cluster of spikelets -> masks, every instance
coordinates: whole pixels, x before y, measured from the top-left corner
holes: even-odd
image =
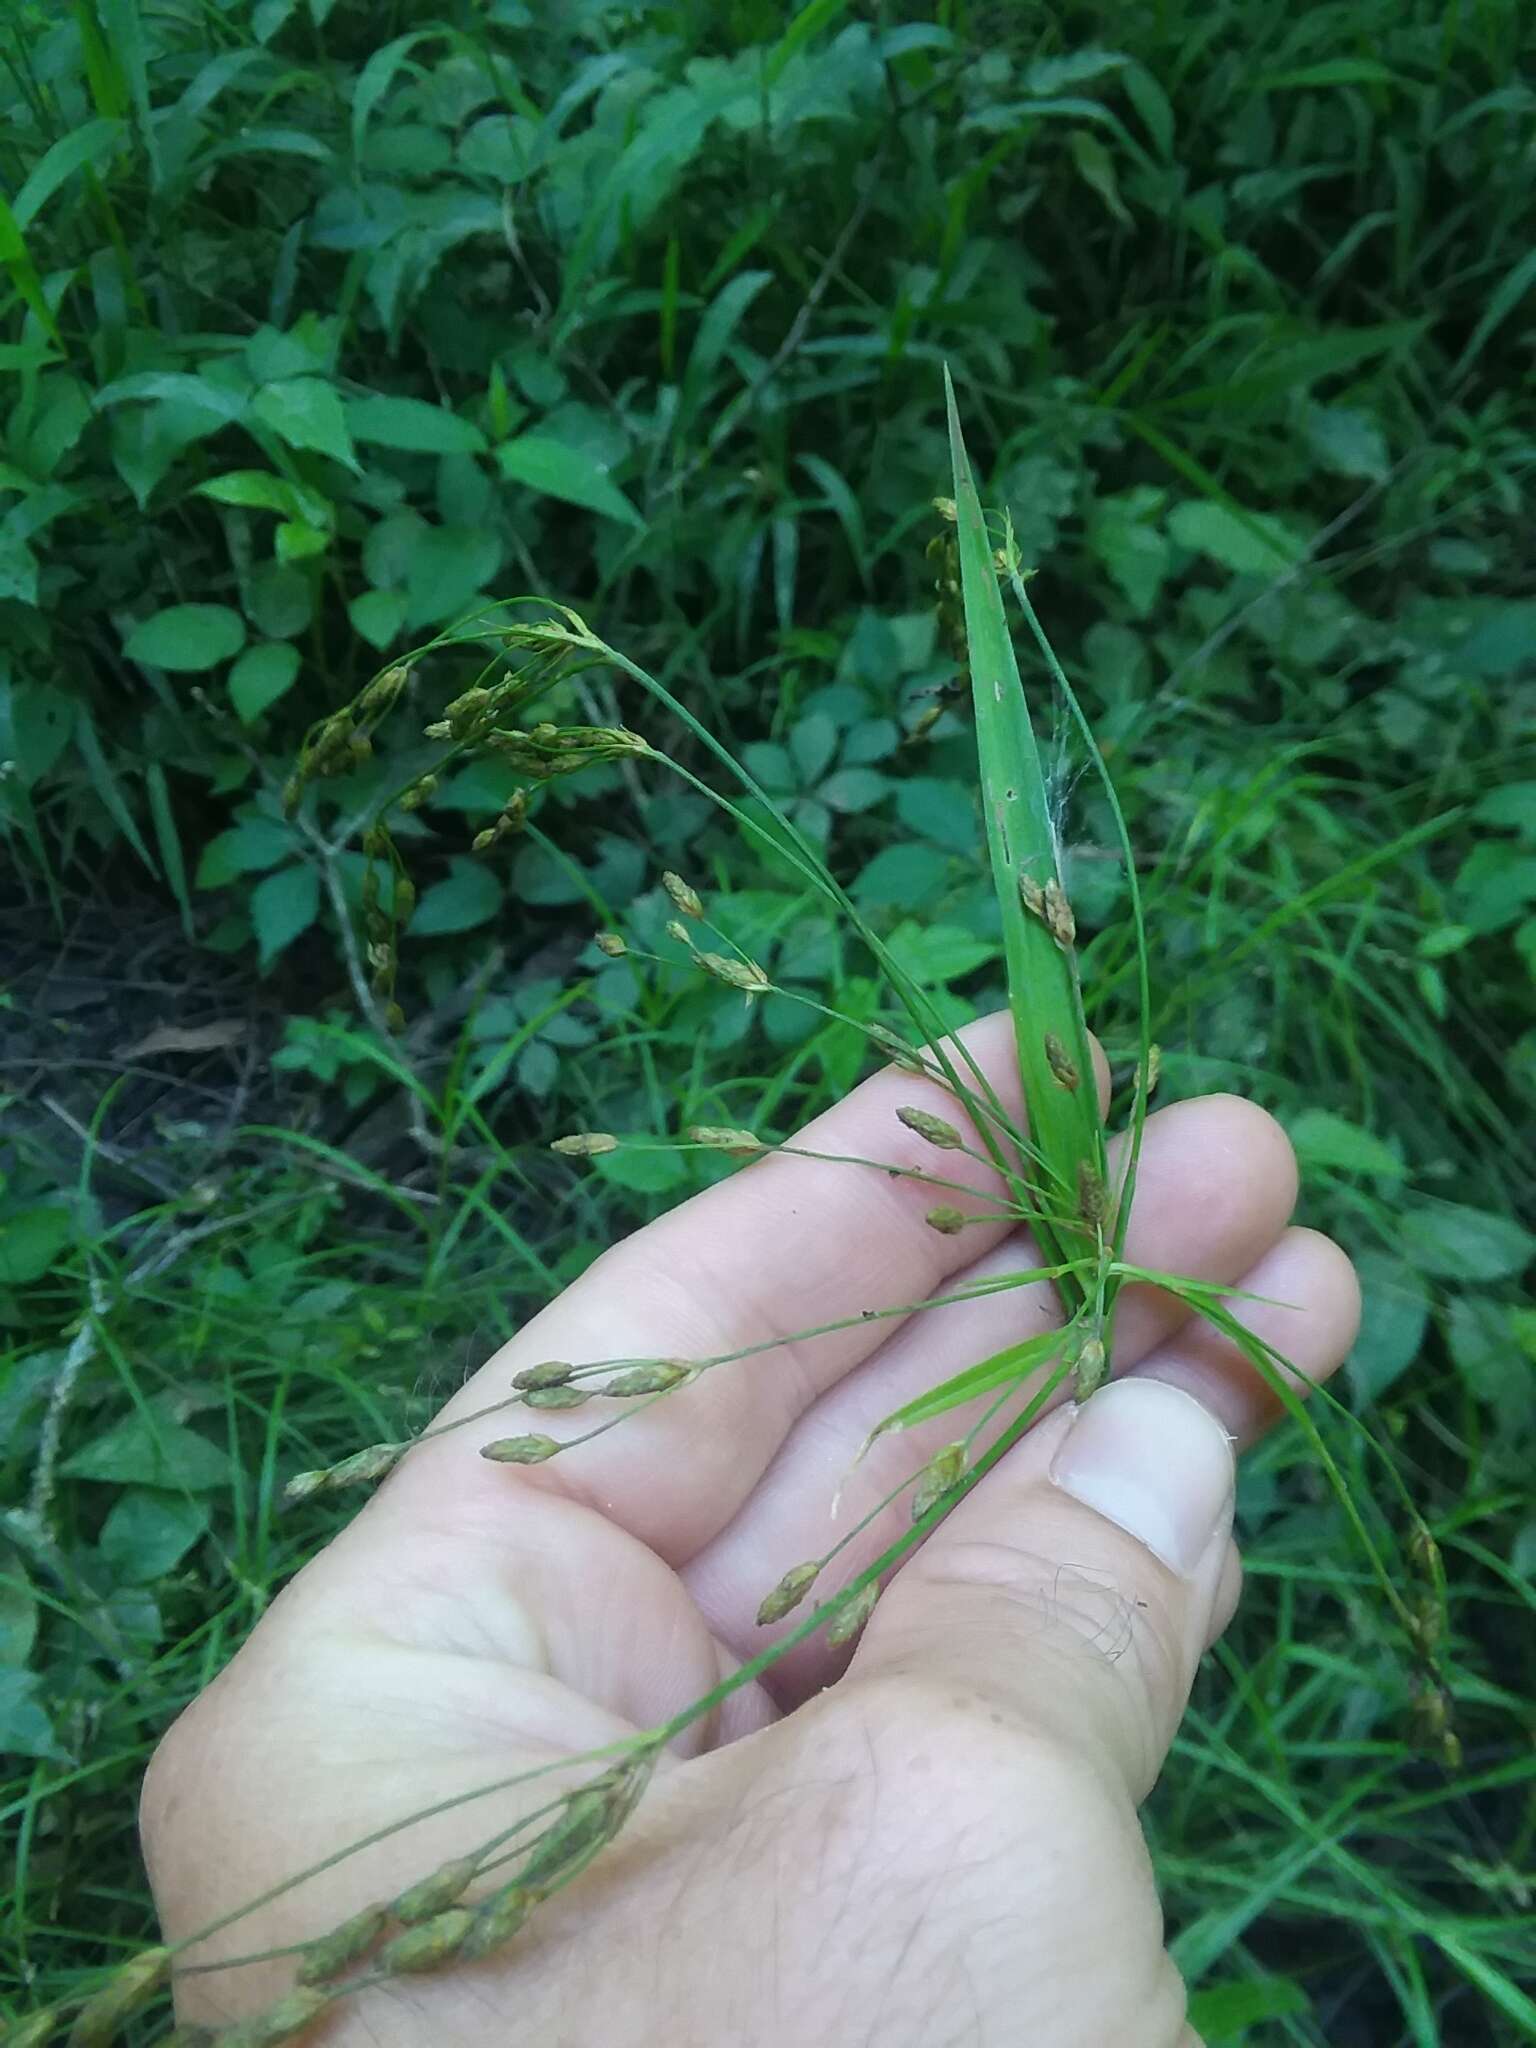
[[[541,1903],[577,1876],[619,1831],[641,1796],[653,1768],[657,1746],[643,1739],[601,1776],[557,1799],[541,1832],[509,1849],[504,1837],[443,1865],[390,1900],[369,1906],[299,1952],[295,1985],[268,2007],[222,2029],[183,2025],[163,2040],[162,2048],[280,2048],[300,2040],[330,2006],[367,1989],[501,1954]],[[122,1965],[76,2014],[67,2036],[58,2035],[59,2015],[41,2012],[4,2037],[8,2048],[108,2048],[125,2025],[160,1996],[170,1980],[175,1960],[169,1948],[145,1950]]]

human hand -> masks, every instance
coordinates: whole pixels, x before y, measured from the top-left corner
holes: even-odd
[[[304,2041],[485,2048],[529,2040],[606,2045],[879,2041],[883,2048],[1032,2041],[1049,2048],[1188,2048],[1183,1991],[1170,1959],[1136,1809],[1161,1768],[1202,1650],[1226,1625],[1238,1595],[1229,1440],[1252,1441],[1279,1407],[1238,1351],[1167,1293],[1132,1285],[1120,1297],[1112,1384],[1077,1411],[1061,1403],[983,1479],[889,1583],[854,1653],[812,1637],[673,1745],[620,1838],[494,1958],[375,1988],[336,2006]],[[298,1577],[157,1752],[144,1792],[144,1845],[168,1940],[178,1941],[364,1835],[472,1789],[658,1725],[763,1646],[754,1611],[787,1566],[817,1553],[966,1424],[963,1412],[857,1451],[875,1422],[932,1383],[1059,1317],[1054,1289],[1045,1283],[786,1346],[714,1371],[591,1444],[533,1470],[482,1461],[483,1424],[420,1444],[348,1529]],[[944,1237],[924,1224],[932,1189],[874,1171],[783,1156],[762,1160],[614,1248],[477,1374],[445,1410],[445,1421],[504,1398],[512,1371],[544,1359],[713,1355],[1034,1263],[1028,1243],[987,1222]],[[1127,1259],[1265,1296],[1233,1310],[1314,1381],[1335,1369],[1353,1341],[1359,1302],[1350,1264],[1329,1240],[1289,1226],[1296,1174],[1284,1133],[1253,1105],[1217,1096],[1169,1107],[1148,1119]],[[538,1790],[510,1788],[425,1819],[297,1886],[180,1959],[187,1966],[308,1940],[513,1822]],[[907,1102],[964,1123],[943,1091],[887,1069],[810,1127],[802,1144],[932,1169],[934,1153],[894,1120]],[[291,1962],[182,1977],[182,2017],[216,2023],[260,2008],[290,1981]],[[965,1034],[1004,1104],[1020,1116],[1009,1020],[992,1016]],[[816,1588],[822,1598],[888,1547],[909,1514],[898,1499]]]

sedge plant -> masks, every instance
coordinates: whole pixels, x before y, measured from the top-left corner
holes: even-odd
[[[1434,1543],[1383,1459],[1409,1520],[1405,1568],[1389,1560],[1384,1518],[1352,1496],[1317,1424],[1302,1406],[1303,1376],[1233,1314],[1233,1290],[1136,1266],[1125,1255],[1142,1130],[1157,1077],[1157,1051],[1148,1040],[1148,933],[1124,822],[1094,737],[1033,609],[1010,522],[993,532],[981,507],[946,378],[954,497],[934,501],[944,525],[934,544],[939,602],[968,671],[987,859],[999,914],[1025,1118],[1009,1113],[937,1001],[904,968],[807,840],[692,710],[566,605],[509,603],[391,667],[309,735],[288,790],[295,805],[309,782],[366,756],[414,661],[446,645],[484,651],[482,674],[426,728],[446,749],[438,766],[401,786],[365,829],[364,945],[379,1021],[398,1024],[394,977],[416,894],[389,814],[425,803],[446,766],[489,754],[511,764],[526,783],[474,843],[483,858],[529,827],[529,790],[605,759],[679,777],[761,841],[857,932],[889,990],[890,1018],[847,1019],[881,1056],[949,1093],[958,1121],[912,1105],[896,1112],[932,1159],[921,1166],[839,1157],[827,1170],[900,1172],[932,1191],[929,1226],[950,1235],[999,1218],[1026,1235],[1039,1254],[1030,1268],[864,1313],[900,1318],[1048,1280],[1060,1296],[1059,1324],[966,1366],[887,1415],[871,1435],[896,1434],[954,1413],[956,1434],[817,1557],[790,1561],[760,1602],[764,1649],[664,1722],[605,1750],[565,1759],[457,1795],[456,1807],[523,1785],[530,1805],[513,1826],[295,1951],[296,1983],[272,2007],[208,2039],[231,2048],[298,2041],[324,2010],[366,1988],[501,1951],[546,1898],[570,1884],[621,1831],[665,1746],[816,1632],[847,1643],[867,1621],[889,1576],[1062,1393],[1090,1401],[1109,1373],[1118,1299],[1128,1283],[1163,1287],[1238,1346],[1304,1430],[1410,1646],[1425,1726],[1447,1762],[1456,1754],[1435,1653],[1445,1589]],[[1111,1161],[1049,779],[1020,679],[1003,601],[1011,593],[1106,793],[1120,833],[1142,1026],[1131,1069],[1126,1141]],[[521,1467],[580,1457],[582,1446],[716,1371],[749,1371],[760,1354],[830,1333],[837,1323],[716,1357],[547,1360],[519,1372],[503,1400],[441,1428],[478,1431],[481,1457]],[[540,708],[556,684],[593,668],[619,674],[732,778],[726,789],[629,727],[515,722],[524,707]],[[150,1949],[118,1968],[70,2018],[72,2048],[103,2048],[183,1970],[198,1968],[197,1946],[270,1901],[270,1892],[171,1949]],[[774,992],[825,1011],[810,994],[782,987],[714,921],[706,898],[685,876],[666,874],[671,936],[695,971],[749,1004]],[[680,1138],[590,1130],[559,1135],[552,1149],[576,1165],[626,1147],[676,1146],[754,1163],[776,1151],[819,1156],[745,1128],[693,1125]],[[423,1438],[375,1442],[287,1484],[291,1502],[382,1480]],[[823,1596],[824,1574],[872,1521],[905,1495],[911,1515],[881,1555]],[[431,1816],[424,1812],[336,1850],[323,1869]],[[36,2048],[66,2017],[51,2010],[8,2037]],[[988,1166],[1002,1193],[981,1203],[965,1168]],[[599,932],[602,953],[648,957],[621,932]],[[317,1873],[297,1870],[281,1891]]]

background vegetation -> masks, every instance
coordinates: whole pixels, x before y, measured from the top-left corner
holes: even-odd
[[[595,924],[661,934],[665,866],[722,895],[731,932],[784,981],[858,1016],[874,1009],[867,964],[772,860],[707,807],[616,762],[540,788],[525,832],[479,860],[468,849],[516,785],[491,762],[451,775],[405,826],[420,899],[400,971],[405,1032],[382,1036],[353,931],[369,802],[437,756],[421,729],[468,678],[451,653],[421,659],[379,750],[284,817],[279,793],[301,734],[381,666],[488,599],[536,590],[571,599],[717,729],[817,839],[924,983],[969,1009],[999,1001],[1002,976],[954,665],[924,552],[947,471],[940,370],[949,361],[992,501],[1011,505],[1038,602],[1117,772],[1148,896],[1166,1090],[1244,1089],[1290,1127],[1306,1169],[1305,1211],[1358,1255],[1369,1304],[1348,1395],[1392,1448],[1439,1545],[1452,1594],[1442,1694],[1375,1606],[1336,1509],[1283,1433],[1243,1480],[1250,1588],[1151,1811],[1175,1946],[1207,2041],[1387,2047],[1531,2040],[1536,1312],[1522,1304],[1536,1089],[1536,602],[1530,596],[1535,21],[1515,0],[1069,7],[710,0],[462,0],[15,0],[0,45],[0,815],[8,847],[0,1018],[0,1736],[12,1878],[0,1938],[16,2013],[143,1940],[149,1918],[131,1816],[146,1751],[327,1529],[274,1508],[286,1476],[402,1430],[605,1241],[695,1184],[693,1158],[619,1152],[578,1173],[544,1149],[559,1129],[790,1128],[857,1078],[864,1042],[779,998],[758,1007],[593,949]],[[1132,1042],[1131,964],[1107,819],[1063,748],[1061,786],[1091,1017],[1114,1053]],[[645,709],[600,675],[568,689],[554,716],[644,726]]]

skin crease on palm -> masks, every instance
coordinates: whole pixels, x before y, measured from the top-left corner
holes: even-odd
[[[1137,1286],[1121,1297],[1111,1387],[1078,1412],[1060,1403],[972,1492],[891,1582],[856,1649],[810,1640],[673,1746],[623,1835],[496,1958],[368,1992],[333,2009],[305,2041],[458,2048],[877,2043],[883,2048],[1191,2048],[1183,1988],[1170,1961],[1136,1808],[1160,1771],[1201,1652],[1229,1620],[1239,1589],[1226,1444],[1251,1442],[1280,1410],[1239,1353],[1167,1294]],[[159,1749],[143,1794],[145,1851],[168,1939],[179,1940],[353,1840],[441,1801],[664,1720],[764,1645],[755,1606],[788,1565],[816,1554],[973,1417],[963,1410],[853,1459],[871,1424],[922,1388],[1055,1317],[1054,1291],[1034,1284],[913,1319],[876,1320],[719,1369],[584,1449],[536,1470],[492,1465],[477,1455],[486,1437],[522,1427],[514,1411],[422,1446],[292,1586]],[[1033,1264],[1029,1245],[990,1222],[944,1237],[923,1223],[932,1189],[868,1169],[777,1156],[755,1164],[612,1250],[475,1376],[445,1410],[446,1420],[504,1398],[512,1371],[544,1359],[709,1355]],[[1350,1263],[1329,1240],[1289,1225],[1297,1184],[1288,1141],[1265,1112],[1218,1096],[1170,1106],[1149,1118],[1127,1256],[1267,1297],[1233,1307],[1313,1382],[1337,1368],[1357,1329],[1358,1297]],[[416,1824],[299,1886],[183,1959],[197,1964],[301,1942],[484,1840],[535,1802],[514,1787]],[[804,1145],[958,1173],[990,1208],[987,1170],[911,1136],[893,1110],[912,1102],[964,1123],[940,1089],[886,1069],[809,1128]],[[180,2016],[214,2023],[253,2011],[286,1988],[293,1965],[272,1962],[179,1977]],[[1100,1402],[1142,1463],[1140,1510],[1124,1517],[1063,1474],[1089,1468],[1087,1423]],[[1207,1495],[1199,1552],[1175,1570],[1121,1523],[1194,1514]],[[1012,1114],[1020,1115],[1008,1019],[995,1015],[964,1035]],[[832,1591],[894,1540],[907,1511],[900,1501],[826,1575]]]

